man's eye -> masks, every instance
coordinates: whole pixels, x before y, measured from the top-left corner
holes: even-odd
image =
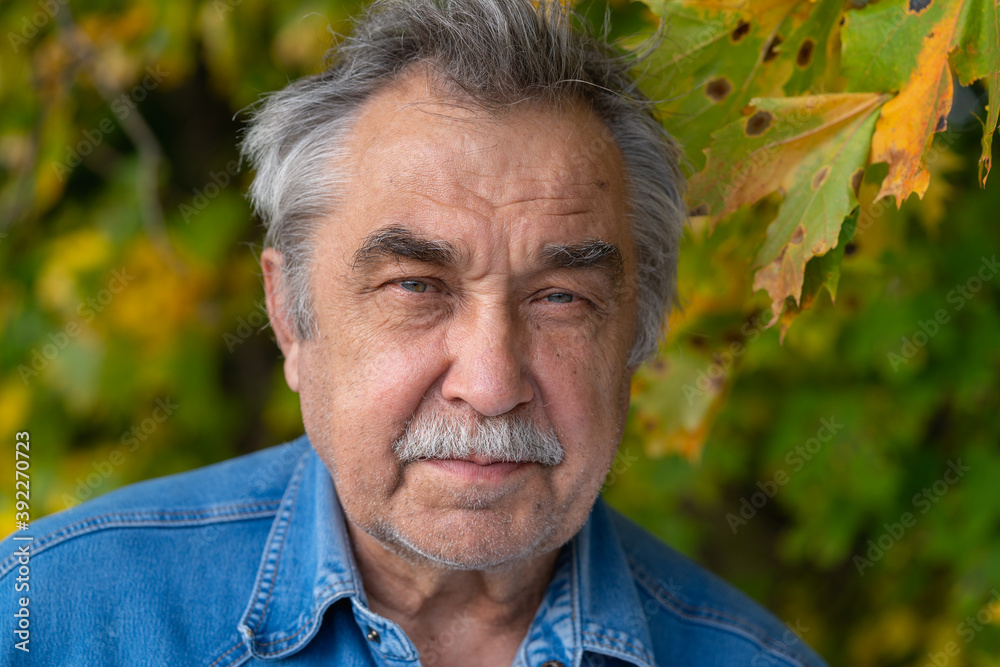
[[[404,289],[413,292],[422,293],[428,290],[428,284],[424,282],[412,280],[405,280],[398,283]]]
[[[549,302],[556,303],[569,303],[573,301],[575,297],[571,294],[565,293],[556,293],[549,295],[546,297]]]

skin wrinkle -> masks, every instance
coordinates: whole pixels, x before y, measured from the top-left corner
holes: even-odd
[[[560,547],[579,530],[596,498],[621,440],[632,369],[627,365],[636,320],[635,249],[627,219],[622,158],[613,149],[583,163],[573,157],[603,131],[600,122],[585,108],[568,105],[560,111],[526,106],[501,119],[479,116],[458,124],[407,105],[421,82],[405,79],[367,104],[347,142],[347,157],[356,165],[337,212],[320,228],[316,243],[332,261],[317,261],[311,279],[319,336],[302,341],[281,321],[280,256],[270,248],[262,256],[268,300],[291,388],[299,392],[307,435],[333,476],[372,611],[398,622],[423,652],[432,636],[460,610],[477,621],[436,664],[470,664],[460,659],[474,654],[481,665],[509,665],[543,595]],[[562,461],[556,465],[528,464],[493,483],[457,478],[424,461],[401,463],[393,446],[421,417],[470,424],[517,415],[541,433],[551,430],[562,449]],[[425,241],[448,241],[459,256],[446,268],[378,251],[354,268],[360,250],[385,227],[404,227]],[[426,293],[403,289],[405,279],[429,283]],[[611,288],[618,254],[623,278],[621,290]],[[596,264],[585,268],[553,268],[553,251],[562,264]],[[574,295],[569,301],[547,299],[556,293]],[[604,181],[607,189],[572,184]]]
[[[413,3],[372,5],[350,36],[337,46],[335,59],[321,75],[306,78],[271,96],[255,115],[240,149],[258,171],[249,191],[252,202],[268,229],[266,244],[287,253],[291,318],[303,338],[315,336],[316,324],[308,284],[313,233],[331,194],[342,195],[343,173],[336,168],[347,161],[333,157],[335,152],[345,153],[342,140],[373,93],[383,91],[386,74],[393,80],[416,69],[430,75],[407,103],[432,101],[444,94],[439,110],[464,109],[472,116],[487,115],[498,118],[525,108],[548,104],[557,113],[581,103],[610,123],[590,142],[581,142],[577,158],[587,160],[611,146],[621,148],[630,174],[637,175],[627,197],[636,214],[635,231],[642,280],[638,283],[640,312],[630,363],[636,365],[656,351],[665,303],[673,295],[677,245],[683,221],[683,178],[676,164],[680,153],[653,116],[654,104],[638,92],[629,71],[651,51],[655,40],[626,57],[605,49],[602,38],[575,33],[567,6],[544,3],[500,6],[492,0],[455,0],[456,4],[417,0]],[[539,123],[521,114],[521,123]],[[413,39],[399,40],[401,34],[410,34]],[[457,124],[454,111],[448,123]],[[334,167],[324,171],[321,161]]]
[[[482,133],[474,126],[475,118],[461,118],[429,109],[430,104],[440,106],[441,103],[435,100],[433,91],[429,85],[426,93],[428,97],[417,101],[402,104],[400,108],[407,108],[437,118],[445,119],[448,126],[457,122],[472,126],[470,132],[478,135]],[[554,183],[549,179],[537,179],[532,182],[552,183],[552,188],[561,190],[568,185],[578,187],[584,192],[597,185],[599,181],[566,181],[566,175],[560,175],[560,181]],[[582,160],[592,166],[594,162],[593,152],[586,143],[583,149],[578,148],[573,161]],[[458,151],[456,157],[463,155],[467,157],[481,153],[487,153],[497,148],[497,144],[491,144],[470,150]],[[536,197],[531,200],[537,202],[547,198],[557,201],[580,199],[580,195],[556,195],[547,193],[542,197]],[[525,123],[532,125],[536,130],[543,131],[543,122],[539,120],[529,119]],[[549,109],[536,102],[530,102],[527,107],[536,111]],[[570,145],[576,129],[563,139],[563,145]],[[504,207],[523,203],[529,200],[515,199],[504,204]],[[470,174],[480,176],[484,175],[468,168],[468,165],[462,165]],[[599,131],[602,143],[607,129],[602,126]],[[527,148],[540,158],[546,157],[538,154],[530,144]],[[455,108],[469,113],[469,109],[461,106]],[[507,113],[501,118],[509,118],[513,113]],[[422,193],[417,196],[431,197]],[[436,203],[443,203],[432,199]]]
[[[240,149],[257,170],[249,196],[268,231],[262,266],[289,387],[300,393],[305,432],[334,477],[371,609],[401,624],[428,667],[508,667],[548,584],[557,549],[584,522],[621,440],[632,370],[656,350],[665,304],[673,291],[684,206],[677,152],[628,74],[635,62],[576,32],[565,5],[470,0],[372,4],[324,72],[271,95],[252,121]],[[561,464],[533,469],[492,486],[454,478],[419,463],[402,465],[390,448],[416,414],[465,421],[522,414],[536,427],[553,429],[565,455]],[[428,238],[449,240],[469,259],[448,270],[409,261],[384,262],[373,271],[352,270],[351,259],[368,232],[395,221]],[[570,244],[589,239],[612,242],[623,251],[624,280],[616,292],[597,271],[545,271],[538,259],[545,244]],[[475,619],[450,645],[432,642],[459,612]],[[282,253],[287,255],[288,310],[280,297]],[[415,279],[434,285],[425,293],[405,292],[401,281]],[[574,295],[548,301],[556,291]]]
[[[364,269],[369,275],[382,268],[385,263],[392,262],[401,270],[404,262],[430,265],[451,272],[467,263],[466,255],[460,254],[451,242],[438,239],[424,239],[402,225],[391,225],[374,231],[367,236],[361,246],[354,254],[353,270]],[[599,270],[606,273],[617,291],[624,276],[622,253],[614,244],[593,239],[570,244],[547,244],[537,255],[537,261],[547,270],[560,269],[572,271],[577,270]]]

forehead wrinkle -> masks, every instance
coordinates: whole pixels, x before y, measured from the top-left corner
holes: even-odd
[[[613,180],[613,175],[594,170],[591,164],[585,166],[567,155],[556,155],[550,164],[538,164],[531,159],[504,154],[502,145],[495,141],[486,145],[466,134],[465,140],[450,149],[419,139],[408,141],[409,146],[397,168],[387,172],[380,168],[379,181],[399,192],[402,184],[408,193],[428,200],[440,206],[455,207],[456,201],[445,202],[451,193],[462,191],[469,197],[472,210],[499,209],[516,204],[591,200],[589,193],[602,182]],[[456,174],[464,174],[466,179],[456,178]],[[523,192],[526,185],[532,192]],[[530,146],[529,153],[536,153]]]

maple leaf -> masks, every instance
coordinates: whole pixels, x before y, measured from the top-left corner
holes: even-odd
[[[856,206],[855,190],[868,158],[869,144],[879,105],[887,98],[882,95],[866,93],[758,99],[753,100],[749,115],[713,133],[705,169],[690,180],[690,200],[719,218],[776,190],[784,193],[784,200],[754,261],[758,269],[753,289],[765,289],[774,303],[781,304],[789,297],[799,303],[807,261],[837,246],[843,220]]]
[[[693,206],[705,205],[704,212],[717,218],[724,217],[742,205],[754,203],[770,193],[783,188],[787,194],[794,186],[795,172],[819,150],[823,150],[844,124],[871,113],[886,97],[878,94],[864,93],[753,99],[744,116],[711,134],[712,146],[707,151],[707,167],[689,180],[689,198]]]
[[[866,163],[873,126],[877,115],[877,99],[872,101],[869,113],[861,112],[848,121],[839,124],[831,135],[782,180],[782,187],[787,193],[777,217],[768,228],[766,240],[756,256],[756,265],[762,267],[755,276],[753,288],[766,290],[774,303],[783,303],[788,296],[799,303],[806,264],[812,257],[822,255],[836,246],[844,219],[857,205],[855,190]]]
[[[809,0],[770,0],[763,2],[748,3],[731,0],[679,2],[673,0],[652,7],[665,21],[663,45],[651,58],[645,75],[651,84],[648,91],[651,97],[664,100],[661,108],[667,129],[682,140],[687,158],[695,172],[704,165],[703,150],[710,145],[712,131],[740,117],[742,108],[754,97],[782,96],[782,87],[794,71],[794,54],[788,54],[782,48],[784,37],[793,33],[808,18],[811,7]]]
[[[893,196],[898,206],[913,192],[922,197],[928,186],[929,174],[922,161],[935,133],[946,129],[953,88],[950,53],[962,83],[967,84],[978,78],[988,78],[990,112],[984,124],[983,156],[980,162],[980,178],[983,183],[989,170],[989,152],[992,134],[997,124],[998,57],[997,10],[995,3],[983,0],[945,2],[941,0],[885,0],[855,12],[848,12],[842,35],[844,46],[843,64],[849,91],[898,91],[897,95],[884,105],[872,139],[872,163],[886,162],[890,168],[876,199]]]
[[[659,55],[658,90],[663,99],[664,126],[682,141],[690,170],[689,204],[692,215],[708,215],[711,228],[739,208],[777,191],[784,199],[756,254],[754,289],[765,289],[775,303],[788,307],[782,329],[825,288],[834,295],[840,252],[817,264],[815,270],[830,279],[805,281],[807,263],[837,247],[844,220],[856,207],[856,182],[869,164],[885,162],[889,167],[875,200],[893,196],[898,206],[912,193],[924,195],[930,175],[922,163],[935,133],[945,130],[952,102],[953,71],[963,85],[984,79],[989,93],[980,166],[981,183],[988,175],[992,136],[1000,110],[1000,45],[997,4],[990,0],[883,0],[860,9],[848,9],[837,0],[772,0],[750,3],[737,0],[669,0],[653,10],[665,18],[667,37]]]

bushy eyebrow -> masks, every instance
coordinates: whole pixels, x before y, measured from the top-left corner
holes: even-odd
[[[423,239],[407,228],[399,226],[389,226],[372,231],[354,254],[353,268],[375,264],[380,258],[401,260],[405,259],[447,267],[454,266],[458,261],[460,254],[454,245],[447,241]]]
[[[354,254],[353,268],[372,266],[383,260],[409,260],[431,264],[446,268],[455,267],[462,255],[453,244],[444,240],[429,240],[421,237],[405,227],[395,225],[378,229],[370,233]],[[540,262],[545,269],[593,270],[598,269],[605,271],[617,286],[624,276],[624,262],[622,253],[617,245],[601,240],[587,240],[578,243],[546,245],[539,254]]]
[[[540,259],[547,268],[556,269],[602,269],[606,271],[616,285],[620,283],[624,275],[624,262],[622,253],[617,245],[601,240],[589,240],[578,243],[561,245],[547,245],[541,252]]]

